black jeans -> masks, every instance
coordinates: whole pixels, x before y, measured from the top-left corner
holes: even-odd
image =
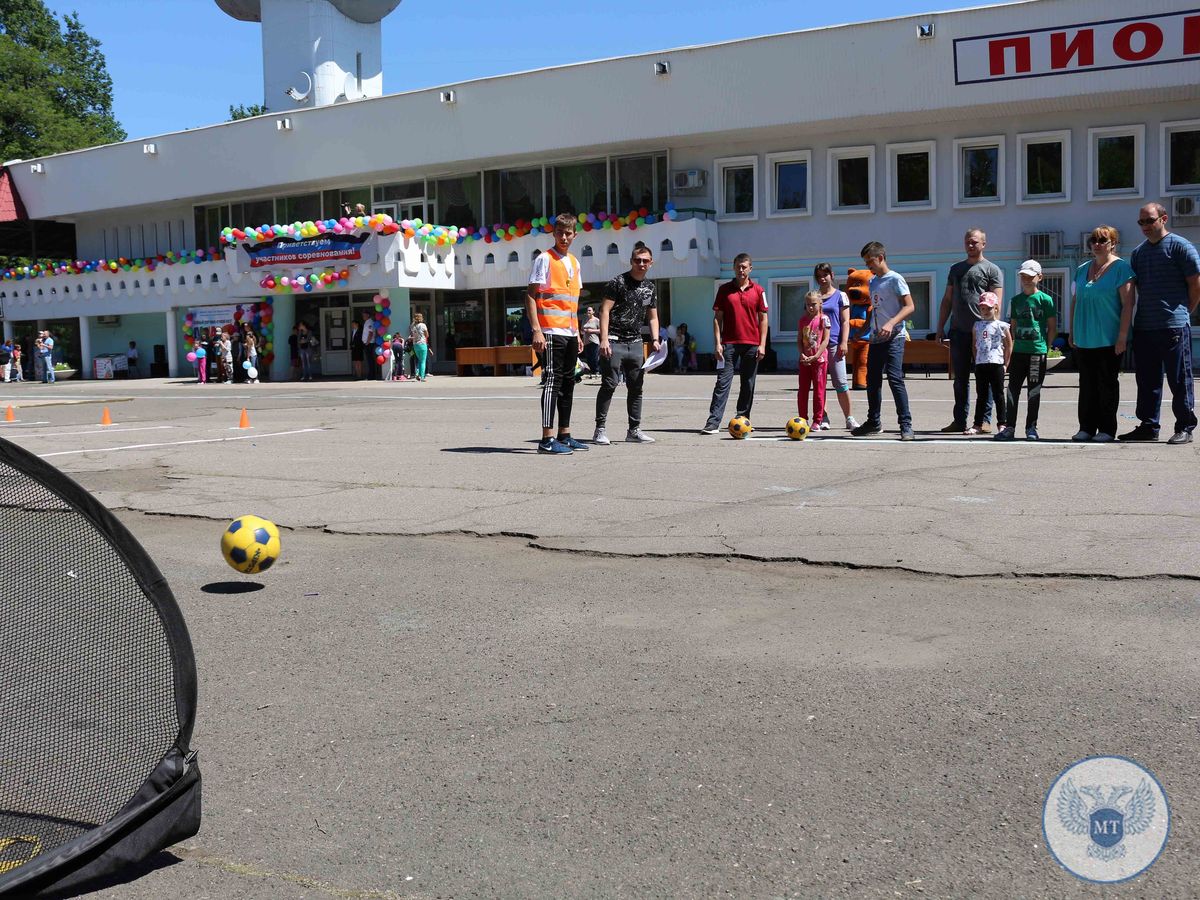
[[[912,420],[903,369],[903,359],[906,342],[901,335],[887,341],[869,344],[867,363],[867,387],[868,411],[867,424],[881,427],[882,384],[885,373],[894,399],[899,427],[902,432],[911,430]]]
[[[1133,331],[1133,345],[1136,379],[1138,389],[1136,413],[1140,423],[1159,431],[1164,372],[1172,397],[1172,409],[1175,417],[1174,432],[1192,432],[1198,422],[1194,410],[1194,384],[1191,353],[1191,326]]]
[[[545,335],[547,343],[543,361],[544,380],[542,385],[541,406],[543,428],[553,428],[556,410],[560,432],[569,432],[575,382],[575,367],[578,356],[578,340],[574,335]]]
[[[754,398],[755,384],[758,365],[757,351],[759,344],[731,344],[727,343],[723,345],[724,365],[717,373],[717,379],[712,396],[706,428],[717,428],[721,426],[733,378],[735,372],[740,375],[740,386],[735,414],[749,418]]]
[[[978,428],[983,422],[989,394],[995,399],[997,422],[1006,421],[1005,414],[1005,398],[1004,381],[1005,369],[1003,364],[989,363],[975,365],[976,386],[977,392],[974,426]]]
[[[974,365],[973,358],[974,340],[972,331],[964,331],[951,330],[948,335],[954,378],[954,401],[953,424],[965,429],[970,412],[970,383]],[[989,393],[982,414],[977,408],[975,417],[977,421],[991,422],[993,401],[999,399],[1001,394],[993,398]],[[998,415],[997,422],[1003,418]]]
[[[645,372],[642,368],[645,352],[641,339],[627,342],[610,341],[611,357],[601,358],[600,369],[603,381],[597,396],[596,407],[596,428],[605,428],[610,404],[618,383],[617,378],[618,372],[623,373],[627,389],[627,407],[629,430],[636,430],[640,425],[644,378]]]
[[[1117,429],[1117,414],[1119,403],[1119,377],[1122,358],[1115,353],[1115,346],[1094,348],[1075,348],[1074,353],[1079,376],[1078,417],[1080,430],[1093,436],[1099,432],[1114,437]]]
[[[1008,375],[1008,390],[1006,396],[1006,416],[1004,420],[1007,427],[1015,429],[1022,386],[1028,379],[1028,406],[1025,429],[1036,429],[1040,406],[1040,394],[1046,373],[1047,359],[1046,354],[1034,354],[1014,352],[1011,358]]]

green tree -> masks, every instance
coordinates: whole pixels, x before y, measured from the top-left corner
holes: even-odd
[[[124,140],[127,135],[112,114],[112,82],[99,41],[89,35],[75,13],[64,16],[61,21],[39,0],[0,0],[0,160],[35,157]]]
[[[244,104],[240,104],[237,106],[229,106],[230,120],[238,120],[262,115],[267,112],[265,105],[259,104],[253,104],[248,106]]]

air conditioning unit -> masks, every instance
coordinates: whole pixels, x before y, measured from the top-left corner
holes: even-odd
[[[1061,255],[1063,242],[1063,231],[1043,231],[1043,232],[1024,233],[1025,254],[1028,258],[1037,260],[1054,259],[1059,259]]]
[[[116,326],[120,324],[120,316],[116,315],[99,315],[95,317],[96,324],[100,326]]]
[[[1169,222],[1174,225],[1187,226],[1200,224],[1200,194],[1194,194],[1171,197],[1169,205]]]
[[[672,191],[680,192],[699,191],[705,189],[707,182],[707,170],[701,169],[689,169],[685,170],[674,170],[671,174]]]

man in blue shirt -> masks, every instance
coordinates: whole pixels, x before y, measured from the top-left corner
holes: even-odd
[[[1192,442],[1197,420],[1195,412],[1191,344],[1190,317],[1200,303],[1200,256],[1192,244],[1167,230],[1167,212],[1159,203],[1148,203],[1140,209],[1138,223],[1146,239],[1131,253],[1130,264],[1136,276],[1137,302],[1133,325],[1133,347],[1137,388],[1136,414],[1140,425],[1117,438],[1122,441],[1158,441],[1164,374],[1172,394],[1175,425],[1169,444],[1184,444]]]

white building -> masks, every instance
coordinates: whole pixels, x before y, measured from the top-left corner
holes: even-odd
[[[634,240],[645,240],[655,252],[665,321],[688,322],[703,352],[711,352],[711,298],[738,251],[753,254],[754,276],[770,290],[773,345],[783,366],[796,364],[794,324],[815,263],[828,260],[838,272],[859,264],[858,250],[869,240],[881,240],[917,298],[914,335],[931,330],[949,266],[962,256],[962,233],[974,225],[988,232],[988,254],[1013,286],[1021,259],[1039,257],[1069,324],[1069,273],[1086,255],[1086,232],[1101,222],[1120,228],[1126,254],[1141,237],[1134,222],[1139,204],[1157,199],[1174,212],[1169,226],[1195,242],[1200,236],[1200,13],[1189,0],[1149,0],[1143,15],[1115,17],[1116,5],[1070,0],[1034,1],[892,19],[591,62],[384,96],[378,72],[361,70],[362,51],[302,61],[313,70],[267,71],[265,84],[295,86],[292,97],[268,92],[268,115],[7,165],[29,217],[74,222],[80,259],[136,259],[216,245],[221,228],[334,218],[345,201],[396,217],[466,227],[572,213],[680,210],[681,217],[635,230],[581,232],[574,246],[591,289],[625,269]],[[399,234],[378,239],[379,261],[352,267],[348,289],[274,296],[274,319],[281,347],[271,374],[287,377],[285,336],[298,316],[319,327],[325,372],[348,372],[345,318],[388,287],[396,326],[405,329],[412,311],[425,311],[440,368],[447,369],[453,348],[510,342],[532,259],[551,239],[536,233],[504,242],[428,248]],[[162,344],[172,373],[189,371],[180,337],[187,309],[258,300],[261,278],[222,259],[137,272],[71,274],[0,282],[4,333],[11,336],[44,321],[77,330],[85,372],[94,355]],[[261,0],[264,30],[279,13],[279,0]],[[254,0],[220,0],[252,19]],[[361,35],[368,59],[378,59],[368,25]],[[304,89],[325,83],[323,106]],[[535,104],[545,128],[526,128]],[[329,0],[303,0],[311,11]],[[335,27],[312,18],[309,29]]]

